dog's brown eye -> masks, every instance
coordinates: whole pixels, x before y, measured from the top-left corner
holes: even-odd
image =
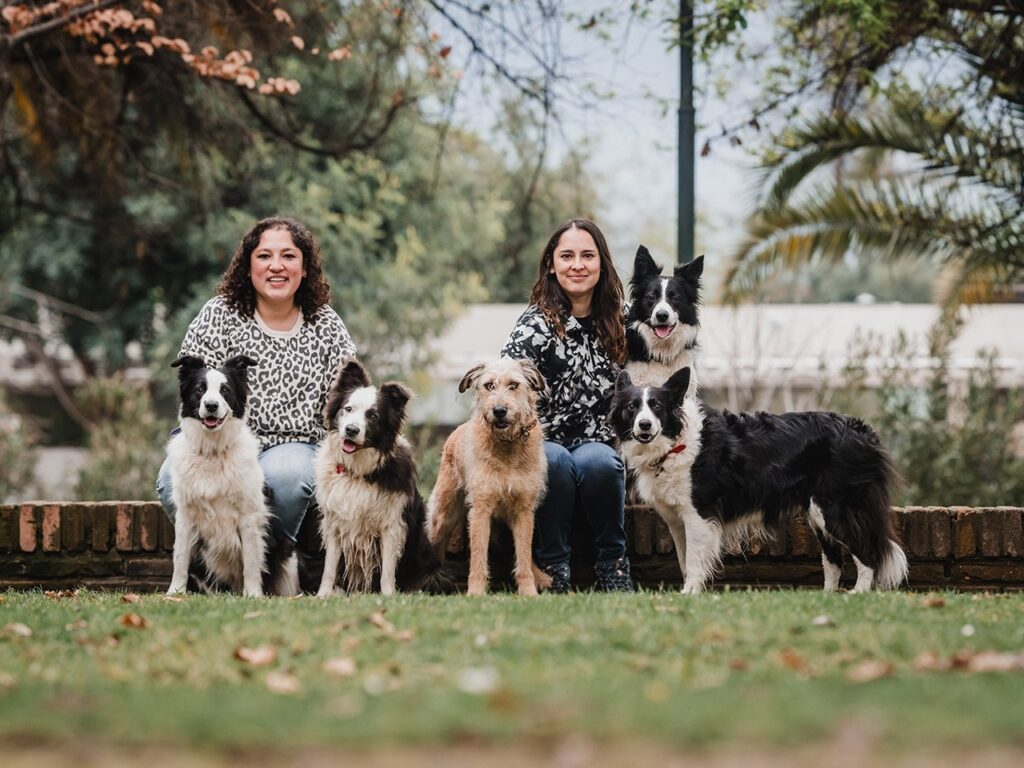
[[[484,384],[484,388],[489,391],[493,391],[495,388],[495,384],[492,382],[488,382]]]
[[[378,418],[376,413],[374,412],[368,412],[367,415],[367,419],[371,421],[375,421]]]
[[[512,383],[509,383],[508,388],[510,390],[514,390],[518,388],[518,383],[514,382],[510,382]]]

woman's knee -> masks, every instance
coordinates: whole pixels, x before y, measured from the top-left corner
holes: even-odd
[[[613,448],[603,443],[591,443],[580,447],[571,456],[580,485],[594,483],[602,485],[615,485],[624,484],[625,473],[624,464],[620,456]]]
[[[575,482],[575,475],[576,471],[571,453],[563,446],[555,442],[545,441],[544,447],[547,465],[549,484],[553,482],[565,482],[570,481]]]
[[[156,484],[156,493],[162,507],[169,518],[173,523],[175,516],[175,508],[173,502],[172,487],[169,464],[169,460],[165,459],[158,473]]]

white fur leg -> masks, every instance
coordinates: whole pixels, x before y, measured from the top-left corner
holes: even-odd
[[[705,586],[720,560],[721,554],[722,532],[718,524],[704,520],[695,511],[684,515],[686,545],[686,569],[685,582],[682,592],[686,594],[696,594],[704,591]]]
[[[241,553],[243,574],[243,596],[263,597],[262,582],[262,576],[266,561],[266,545],[262,528],[257,522],[258,518],[244,518],[241,522],[241,539],[242,549]]]
[[[680,571],[680,577],[684,578],[686,574],[686,542],[685,527],[682,519],[674,510],[666,513],[659,511],[668,528],[673,541],[679,567]]]
[[[857,579],[852,592],[857,593],[867,592],[871,591],[874,579],[874,570],[863,564],[855,555],[854,558],[857,570]]]
[[[337,580],[338,570],[341,554],[341,548],[337,541],[329,539],[326,545],[326,550],[323,574],[320,586],[316,597],[323,598],[329,597],[334,594],[335,586]]]
[[[841,568],[833,563],[822,552],[822,561],[824,576],[824,591],[829,592],[833,592],[838,591],[841,573]]]
[[[396,590],[396,574],[399,557],[403,548],[405,538],[402,530],[389,529],[384,532],[381,539],[381,576],[380,583],[382,595],[393,595]]]
[[[194,531],[190,519],[181,506],[179,506],[175,522],[175,539],[173,551],[173,566],[172,579],[167,594],[185,593],[187,589],[188,572],[191,561],[194,544]]]

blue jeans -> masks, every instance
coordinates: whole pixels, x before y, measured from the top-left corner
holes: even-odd
[[[534,559],[541,565],[568,562],[570,555],[569,535],[574,508],[578,498],[595,538],[598,561],[618,559],[626,553],[626,540],[624,526],[625,477],[624,465],[618,453],[606,443],[591,442],[569,447],[550,441],[544,441],[548,467],[548,482],[546,495],[539,505],[535,516]]]
[[[294,543],[308,507],[314,503],[314,479],[313,460],[317,446],[311,443],[293,442],[280,444],[260,452],[259,462],[267,483],[273,494],[273,514],[271,520],[274,536],[279,540],[286,538]],[[168,460],[165,460],[159,472],[156,487],[157,494],[166,513],[173,523],[175,514]]]

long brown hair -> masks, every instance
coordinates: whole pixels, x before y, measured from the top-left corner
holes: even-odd
[[[543,250],[538,272],[538,278],[531,291],[530,303],[538,307],[549,324],[561,338],[565,335],[564,323],[571,310],[571,302],[552,272],[554,252],[563,234],[573,228],[585,231],[591,235],[597,248],[600,262],[600,275],[594,290],[591,305],[598,339],[611,360],[621,365],[626,359],[625,329],[622,312],[624,294],[622,284],[614,267],[609,248],[601,231],[591,220],[577,217],[564,223],[556,229]]]
[[[296,305],[300,307],[306,322],[312,322],[319,308],[330,301],[330,289],[323,272],[323,267],[317,243],[309,230],[296,220],[286,217],[276,216],[263,219],[251,228],[243,237],[227,268],[217,289],[217,293],[224,297],[228,305],[244,316],[252,319],[257,305],[257,294],[250,277],[251,257],[265,231],[279,229],[288,231],[295,245],[302,254],[305,274],[293,298]]]

